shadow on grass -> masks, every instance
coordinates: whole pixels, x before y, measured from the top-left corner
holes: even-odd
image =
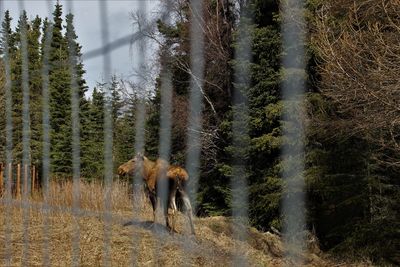
[[[164,225],[159,223],[156,223],[152,221],[148,221],[130,220],[132,221],[125,222],[123,225],[124,227],[129,226],[133,226],[144,229],[149,230],[156,233],[169,233],[169,232],[168,228]]]

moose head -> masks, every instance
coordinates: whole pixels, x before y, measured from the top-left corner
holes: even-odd
[[[132,176],[134,175],[136,170],[141,166],[145,158],[143,153],[139,152],[132,158],[132,159],[123,164],[119,166],[117,171],[118,175],[123,176],[127,175]]]

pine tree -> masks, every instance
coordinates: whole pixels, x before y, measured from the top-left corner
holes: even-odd
[[[72,153],[71,94],[71,72],[70,65],[75,71],[76,83],[78,88],[80,115],[82,121],[88,114],[88,103],[84,96],[87,88],[83,75],[85,73],[81,59],[81,47],[78,43],[73,24],[73,15],[69,14],[66,18],[66,35],[63,34],[62,6],[57,2],[53,13],[52,32],[49,61],[50,120],[50,129],[51,149],[50,153],[52,170],[55,175],[65,176],[71,174]],[[2,26],[1,53],[3,53],[7,42],[12,84],[11,89],[12,93],[13,147],[13,157],[18,163],[22,158],[22,81],[22,62],[23,62],[21,33],[26,33],[28,66],[29,106],[30,112],[29,125],[30,149],[29,160],[36,165],[41,165],[42,135],[42,81],[41,72],[43,61],[42,55],[44,49],[45,37],[41,32],[47,32],[50,23],[46,18],[43,23],[38,16],[29,23],[26,12],[21,13],[15,32],[11,30],[11,18],[7,10]]]
[[[110,89],[111,99],[108,100],[112,103],[112,115],[113,125],[115,124],[117,120],[122,114],[122,110],[123,104],[121,96],[119,91],[120,89],[120,84],[117,79],[116,74],[111,77]]]
[[[21,34],[27,34],[30,29],[26,12],[24,10],[19,18],[16,29],[15,34],[15,44],[16,48],[15,53],[13,59],[10,63],[11,67],[12,83],[12,97],[13,104],[12,108],[13,130],[13,159],[17,162],[21,162],[23,153],[23,85],[23,72],[22,74],[23,66],[23,56]]]
[[[19,19],[15,34],[11,29],[11,18],[7,10],[5,14],[5,19],[3,23],[3,32],[7,33],[8,45],[9,49],[8,53],[10,70],[11,70],[12,88],[11,86],[13,104],[12,108],[14,144],[14,158],[18,163],[22,158],[22,54],[21,31],[26,35],[27,46],[28,72],[29,81],[28,82],[30,99],[29,104],[30,124],[30,153],[29,157],[33,164],[38,164],[41,153],[41,87],[41,79],[40,70],[41,66],[40,57],[40,42],[39,44],[41,19],[37,16],[32,22],[28,22],[26,11],[22,13]],[[2,46],[5,45],[5,35],[2,36]],[[4,52],[4,46],[2,51]]]
[[[4,55],[6,45],[8,48],[9,56],[11,56],[13,52],[15,52],[16,49],[15,44],[15,35],[12,30],[11,28],[11,24],[12,18],[11,18],[9,10],[5,10],[4,18],[2,24],[2,29],[1,31],[2,35],[0,39],[0,49],[1,55]]]
[[[251,86],[248,90],[250,123],[251,151],[249,155],[250,173],[250,217],[253,224],[262,229],[264,229],[274,226],[280,229],[280,212],[281,190],[282,186],[280,162],[280,152],[282,141],[281,121],[282,108],[280,92],[281,79],[280,72],[281,49],[280,28],[279,22],[273,19],[279,11],[279,6],[277,1],[254,1],[255,25],[257,25],[253,30],[253,62],[251,66],[251,75],[252,79]]]
[[[86,82],[82,76],[85,72],[81,58],[81,47],[77,41],[77,36],[73,24],[73,15],[69,13],[66,17],[66,31],[64,36],[63,31],[62,6],[57,2],[53,16],[53,24],[52,41],[50,49],[50,67],[49,76],[50,82],[49,86],[50,90],[50,114],[51,136],[51,165],[53,172],[57,175],[62,176],[71,175],[72,171],[72,119],[71,100],[72,86],[76,86],[78,93],[80,130],[81,145],[83,146],[88,137],[84,135],[85,131],[82,128],[87,120],[88,112],[88,103],[84,96],[87,89]],[[48,26],[45,22],[44,29]]]
[[[6,158],[5,153],[6,149],[6,107],[5,109],[6,104],[5,97],[6,97],[5,92],[5,71],[4,66],[2,61],[0,61],[0,162],[6,162]]]
[[[66,29],[65,38],[68,45],[68,53],[73,50],[72,54],[68,54],[69,58],[74,65],[74,69],[76,74],[76,81],[78,88],[79,95],[80,101],[81,114],[82,116],[86,109],[87,100],[84,97],[87,91],[87,87],[86,82],[83,76],[85,72],[83,63],[81,59],[82,54],[81,51],[82,47],[77,41],[78,36],[76,35],[75,28],[73,23],[74,15],[70,13],[66,17]],[[70,57],[74,57],[72,61]]]
[[[115,136],[114,143],[114,161],[116,165],[123,163],[130,159],[134,156],[135,135],[136,109],[135,111],[136,104],[136,100],[129,99],[124,102],[124,109],[121,116],[117,119],[114,125]]]
[[[280,69],[280,58],[281,52],[280,29],[279,22],[275,18],[279,10],[277,1],[250,1],[243,9],[240,19],[241,26],[236,29],[235,36],[241,36],[240,31],[250,32],[252,42],[252,62],[238,58],[231,61],[233,74],[233,70],[250,69],[250,84],[246,87],[241,82],[241,76],[234,86],[248,99],[248,112],[241,112],[243,107],[239,105],[231,108],[220,125],[221,150],[218,155],[218,161],[212,179],[212,186],[204,186],[200,196],[202,203],[200,207],[207,213],[230,215],[232,196],[230,179],[232,178],[232,165],[238,154],[248,164],[242,178],[248,180],[249,190],[249,213],[251,223],[261,229],[267,229],[271,226],[280,227],[280,206],[282,182],[280,175],[281,124],[280,124],[282,108],[280,96],[280,86],[281,82]],[[237,120],[240,115],[240,121],[248,121],[249,125],[248,132],[243,132],[244,136],[237,136],[236,140],[250,145],[246,146],[238,146],[232,143],[232,122],[234,112]],[[235,39],[236,55],[242,47],[246,47],[248,40]],[[249,19],[246,12],[250,10],[255,15],[253,23],[249,23]]]
[[[110,90],[110,99],[106,100],[111,104],[111,111],[113,130],[113,151],[112,153],[114,161],[117,157],[118,159],[117,152],[118,152],[116,143],[117,137],[117,128],[116,128],[118,120],[121,118],[122,114],[123,114],[122,109],[124,105],[122,98],[119,91],[120,91],[120,84],[117,79],[116,75],[111,76],[111,82],[109,92]],[[118,165],[116,164],[116,166],[120,166]]]
[[[69,70],[73,72],[74,81],[71,80],[71,88],[77,90],[77,95],[79,103],[79,107],[80,147],[82,147],[80,155],[82,155],[85,151],[85,147],[89,146],[91,136],[86,134],[89,131],[85,128],[89,126],[85,123],[88,121],[89,113],[89,104],[85,97],[87,90],[86,82],[83,76],[85,73],[84,67],[81,58],[82,54],[81,51],[82,47],[77,40],[78,36],[76,34],[73,22],[74,16],[73,14],[66,14],[66,30],[64,38],[66,39],[67,45],[68,58],[70,66]],[[83,166],[91,163],[86,161],[86,157],[81,157],[81,163]],[[74,86],[78,88],[72,88]]]
[[[39,165],[42,157],[42,109],[42,83],[41,70],[42,66],[41,61],[40,46],[40,35],[41,19],[37,16],[32,22],[27,38],[28,40],[29,79],[30,95],[30,103],[31,125],[31,142],[32,164]]]
[[[0,146],[5,148],[6,142],[6,113],[5,106],[6,108],[5,82],[5,70],[6,66],[3,64],[7,64],[10,69],[11,67],[11,62],[14,56],[16,48],[15,45],[15,36],[11,29],[11,24],[12,18],[10,17],[10,13],[7,9],[4,16],[4,19],[1,26],[0,49],[0,55],[2,56],[1,67],[1,73],[0,100],[0,136]],[[0,161],[5,162],[5,150],[7,149],[2,149],[2,152],[0,154]],[[7,62],[4,62],[6,54],[7,56]]]
[[[200,180],[198,196],[199,208],[197,212],[201,214],[211,214],[216,215],[229,214],[230,198],[230,184],[229,169],[231,154],[223,149],[229,145],[230,138],[229,133],[229,125],[232,119],[230,115],[233,88],[232,83],[233,74],[232,69],[233,50],[232,43],[237,16],[234,1],[217,0],[219,1],[204,1],[204,24],[205,43],[204,50],[205,70],[202,90],[203,102],[203,113],[201,141],[202,142]],[[161,68],[160,75],[168,70],[171,79],[172,89],[172,116],[171,149],[171,163],[184,165],[187,151],[187,138],[188,131],[187,119],[189,108],[189,98],[191,71],[187,69],[190,64],[190,24],[193,18],[188,7],[190,1],[182,1],[176,4],[176,9],[181,11],[177,17],[181,18],[170,24],[163,21],[158,21],[158,29],[163,37],[163,45],[160,50],[160,62]],[[156,85],[156,93],[149,105],[149,115],[146,126],[146,152],[153,157],[157,157],[159,143],[161,95],[163,86],[160,76]]]
[[[70,88],[71,78],[68,59],[67,42],[62,33],[62,6],[57,2],[53,16],[53,25],[52,40],[50,48],[50,65],[49,78],[50,102],[51,150],[50,154],[51,158],[51,165],[52,171],[56,176],[60,176],[72,173],[72,155],[71,138],[72,134],[71,117],[71,99]]]
[[[99,90],[95,87],[93,91],[91,100],[89,106],[89,110],[85,126],[85,132],[89,137],[84,143],[82,149],[82,174],[89,180],[103,177],[104,167],[104,111],[103,113],[105,98],[103,90]],[[98,88],[102,88],[105,84],[98,84]]]

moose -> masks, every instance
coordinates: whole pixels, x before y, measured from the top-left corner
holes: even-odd
[[[125,175],[139,175],[145,183],[145,186],[149,194],[150,201],[153,209],[153,222],[156,222],[156,213],[159,200],[161,200],[164,210],[166,225],[170,232],[176,232],[175,227],[175,217],[178,210],[176,203],[176,198],[177,196],[182,198],[183,205],[187,215],[188,216],[192,234],[194,235],[195,231],[193,223],[193,218],[192,209],[188,195],[185,189],[185,187],[189,179],[188,173],[181,167],[168,164],[166,160],[160,158],[153,162],[141,153],[137,153],[134,158],[123,164],[118,167],[118,175],[122,176]],[[169,223],[168,216],[168,208],[172,209],[172,225]],[[161,187],[164,187],[166,195],[157,194],[157,190]]]

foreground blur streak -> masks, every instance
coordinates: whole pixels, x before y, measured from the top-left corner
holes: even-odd
[[[305,79],[305,61],[304,48],[305,28],[303,9],[304,3],[300,0],[289,0],[287,1],[282,1],[281,7],[283,20],[281,28],[283,39],[283,45],[284,56],[282,60],[285,75],[282,87],[282,93],[284,106],[282,118],[283,122],[283,130],[282,163],[283,169],[282,173],[284,182],[283,198],[281,211],[283,216],[283,232],[285,245],[287,249],[287,258],[297,266],[301,265],[303,261],[299,255],[304,251],[305,247],[305,211],[304,178],[303,174],[304,170],[304,124],[302,118],[304,101]]]

